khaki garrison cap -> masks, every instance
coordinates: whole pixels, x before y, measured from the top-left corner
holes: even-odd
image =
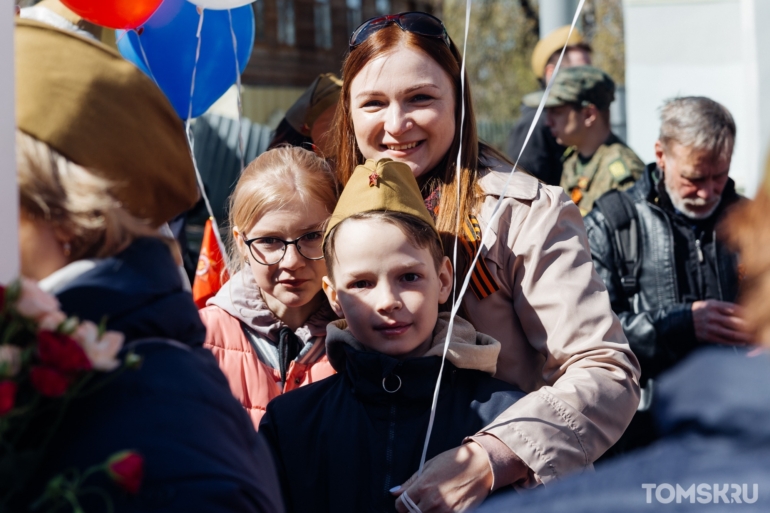
[[[298,100],[290,107],[285,116],[289,124],[298,132],[305,135],[309,135],[313,125],[323,112],[338,102],[343,82],[332,73],[326,73],[318,76]]]
[[[163,93],[146,75],[111,49],[99,43],[39,22],[17,18],[15,30],[16,103],[17,126],[20,130],[47,144],[70,160],[115,184],[113,192],[131,214],[157,227],[193,206],[199,197],[195,173],[182,123]]]
[[[329,220],[324,237],[325,239],[334,227],[355,214],[372,211],[400,212],[419,218],[431,227],[440,241],[440,236],[426,207],[415,178],[410,167],[404,163],[384,158],[377,161],[370,159],[364,164],[357,166],[344,189],[333,213]]]
[[[591,104],[595,105],[600,111],[609,107],[615,97],[615,84],[611,77],[600,69],[589,66],[580,66],[564,69],[560,69],[554,81],[548,98],[545,103],[545,108],[562,106],[568,104],[574,104],[584,106]],[[521,102],[528,107],[537,108],[544,94],[544,90],[526,95]]]
[[[562,50],[566,42],[568,46],[573,46],[584,43],[583,37],[577,29],[573,30],[572,34],[568,37],[571,25],[566,25],[553,31],[543,38],[539,40],[534,49],[531,60],[532,69],[535,75],[540,79],[544,78],[545,67],[552,55],[556,52]]]

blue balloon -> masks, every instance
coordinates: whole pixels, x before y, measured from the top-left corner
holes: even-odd
[[[152,78],[166,95],[180,117],[186,120],[190,106],[191,85],[198,41],[197,34],[200,16],[195,5],[185,0],[164,0],[152,17],[137,31],[116,31],[117,46],[121,54]],[[203,20],[200,54],[195,73],[195,85],[192,100],[192,118],[201,115],[237,81],[236,67],[228,10],[203,10]],[[236,37],[239,72],[243,73],[253,49],[255,33],[254,13],[250,4],[231,10],[232,28]]]

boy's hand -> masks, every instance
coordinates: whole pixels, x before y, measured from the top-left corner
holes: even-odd
[[[406,489],[410,498],[419,508],[422,513],[443,513],[467,511],[481,504],[490,492],[493,482],[493,477],[487,454],[481,446],[475,443],[468,443],[440,454],[426,463],[422,475],[418,477],[416,473],[399,488],[391,493],[397,496],[396,509],[399,513],[409,513],[401,496]]]

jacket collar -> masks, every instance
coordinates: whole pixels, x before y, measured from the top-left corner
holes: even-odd
[[[478,183],[482,190],[486,195],[497,196],[502,196],[515,199],[522,201],[532,201],[536,196],[538,191],[539,183],[537,179],[525,172],[517,169],[510,181],[507,188],[504,187],[513,168],[513,165],[503,161],[489,157],[481,156],[480,163],[482,168],[479,172],[480,178]]]
[[[498,341],[486,335],[477,332],[469,322],[456,316],[447,353],[447,360],[458,368],[472,369],[494,374],[501,345]],[[366,353],[377,354],[388,360],[393,360],[395,366],[400,361],[394,358],[367,350],[347,329],[347,324],[343,319],[329,324],[326,337],[327,354],[331,364],[339,372],[345,372],[350,352],[345,350],[349,348],[360,353]],[[404,361],[420,360],[429,357],[442,355],[448,329],[449,312],[441,312],[439,316],[433,335],[431,346],[424,356]]]
[[[278,333],[285,324],[272,313],[264,300],[253,276],[249,269],[243,269],[234,275],[222,287],[214,297],[208,300],[207,305],[214,305],[221,308],[254,331],[261,337],[274,341],[278,341]],[[316,337],[325,337],[327,324],[337,318],[328,303],[324,302],[322,308],[308,318],[304,325],[295,330],[295,334],[306,344]]]
[[[123,332],[127,341],[150,337],[168,338],[192,345],[201,345],[205,337],[205,330],[189,292],[183,286],[182,277],[167,245],[161,240],[154,238],[139,238],[119,254],[104,259],[85,262],[69,266],[56,276],[51,276],[51,290],[56,296],[66,314],[99,323],[106,317],[108,329]]]
[[[441,313],[435,329],[431,347],[423,357],[401,360],[376,352],[367,350],[348,330],[344,320],[334,322],[328,326],[327,341],[327,355],[333,367],[349,381],[355,394],[360,400],[378,403],[407,402],[424,402],[429,403],[432,399],[441,363],[441,356],[448,326],[449,313]],[[471,324],[457,316],[447,354],[447,365],[443,374],[442,383],[448,383],[452,378],[454,368],[469,368],[494,373],[501,343],[487,336],[477,333]]]

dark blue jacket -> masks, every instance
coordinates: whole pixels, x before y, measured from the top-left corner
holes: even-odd
[[[136,241],[118,255],[102,260],[93,268],[54,291],[65,313],[98,323],[106,316],[108,329],[124,333],[127,342],[147,337],[171,338],[191,346],[202,346],[205,336],[205,327],[201,321],[190,293],[183,288],[180,273],[167,246],[158,239],[144,238]]]
[[[301,513],[326,512],[393,512],[395,501],[388,490],[407,480],[418,468],[428,424],[434,387],[439,373],[440,358],[436,356],[418,358],[401,361],[376,352],[362,352],[345,344],[343,365],[334,364],[340,373],[276,398],[269,403],[259,429],[273,449],[288,512]],[[427,454],[428,459],[462,444],[465,437],[474,435],[525,394],[521,391],[480,371],[457,368],[447,361],[443,375],[434,427]]]
[[[160,511],[169,512],[234,512],[275,513],[283,510],[271,455],[263,439],[257,435],[245,411],[232,396],[227,381],[210,352],[201,346],[205,331],[189,293],[182,290],[179,273],[166,246],[158,240],[142,239],[117,256],[102,261],[97,267],[73,280],[57,293],[65,312],[98,322],[103,315],[108,315],[108,328],[126,332],[128,341],[124,351],[133,350],[144,358],[139,370],[126,370],[117,376],[103,375],[96,378],[106,385],[91,395],[75,400],[69,408],[49,447],[46,457],[20,502],[23,506],[40,494],[43,485],[51,476],[72,467],[82,470],[102,462],[113,453],[126,449],[137,450],[145,459],[145,476],[139,495],[131,496],[121,492],[101,474],[88,481],[110,493],[116,512]],[[107,511],[101,498],[92,494],[82,500],[85,511]]]
[[[507,495],[490,499],[478,513],[529,512],[547,513],[552,512],[586,513],[652,511],[669,512],[770,512],[770,360],[770,353],[749,357],[745,351],[728,348],[705,348],[697,351],[677,367],[661,377],[653,412],[662,438],[652,446],[613,460],[598,468],[595,474],[583,475],[522,496]],[[693,484],[694,497],[685,496]],[[678,484],[681,489],[680,496],[676,496]]]

